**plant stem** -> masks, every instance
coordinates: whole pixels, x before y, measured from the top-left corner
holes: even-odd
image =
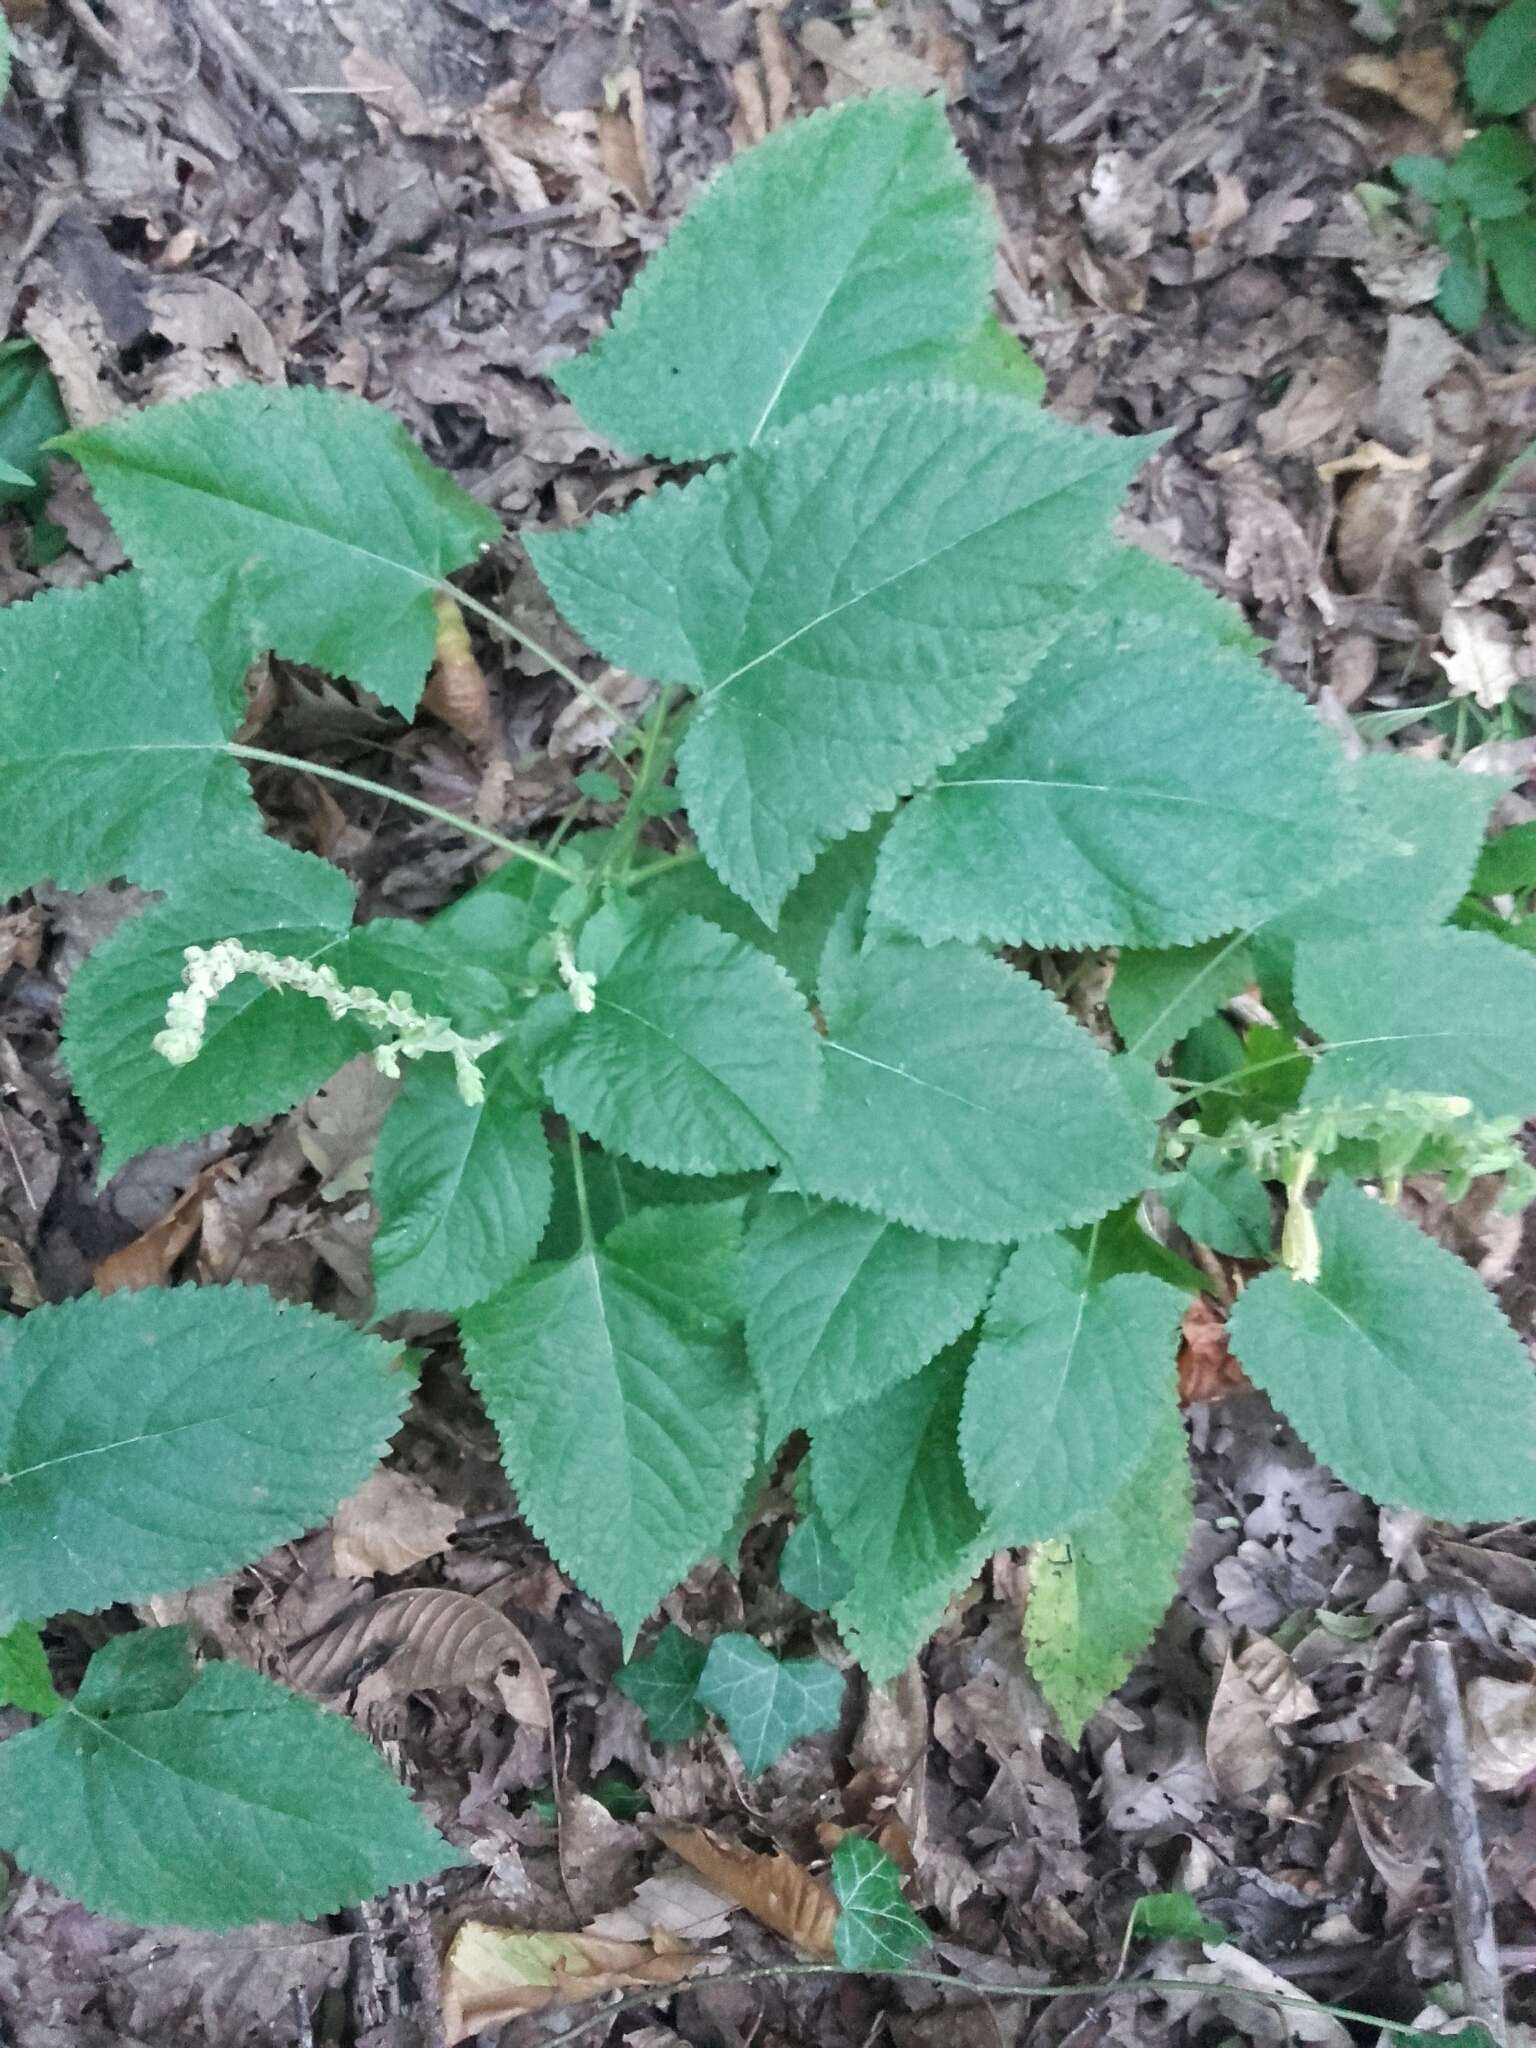
[[[666,722],[671,707],[672,691],[669,686],[662,686],[646,720],[642,750],[624,812],[616,829],[614,841],[603,868],[619,886],[625,886],[644,820],[639,808],[641,800],[658,783],[657,764],[659,755],[662,774],[670,759],[671,747],[662,745]]]
[[[435,586],[449,595],[462,607],[472,612],[501,636],[525,647],[540,660],[584,701],[615,721],[618,728],[640,743],[645,739],[644,729],[614,708],[589,684],[551,650],[522,628],[515,625],[496,610],[445,581]]]
[[[568,1122],[567,1130],[582,1239],[585,1249],[590,1252],[596,1249],[596,1241],[592,1221],[579,1132]]]
[[[1412,2039],[1416,2027],[1345,2007],[1261,1989],[1178,1978],[1121,1978],[1085,1984],[1004,1985],[928,1970],[909,1968],[858,1972],[834,1963],[762,1965],[746,1970],[711,1973],[700,1981],[712,1986],[741,1985],[787,1979],[867,1977],[930,1984],[984,1998],[1002,2000],[1052,2000],[1065,1997],[1105,1998],[1143,1992],[1209,1996],[1214,1990],[1226,1997],[1377,2028],[1387,2034]],[[689,1989],[686,1982],[663,1988],[653,1987],[623,1998],[562,2034],[562,2043],[569,2044],[608,2029],[625,2011],[654,2007]]]
[[[685,846],[671,854],[631,871],[625,881],[626,888],[630,890],[643,886],[646,882],[699,858],[700,854],[697,846]]]
[[[337,768],[274,751],[229,741],[224,750],[237,759],[260,762],[305,773],[370,794],[418,812],[571,882],[573,878],[559,863],[525,842],[514,841],[495,831],[420,798]]]

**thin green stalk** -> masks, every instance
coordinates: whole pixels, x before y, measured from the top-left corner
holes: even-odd
[[[524,629],[516,625],[492,608],[450,584],[442,582],[436,586],[463,608],[472,612],[500,635],[528,649],[584,701],[615,721],[619,729],[640,743],[644,738],[644,728],[618,711],[556,654]]]
[[[621,886],[625,884],[644,821],[639,808],[640,801],[658,782],[657,764],[660,759],[662,774],[670,760],[671,747],[662,745],[673,693],[669,686],[662,686],[646,720],[640,759],[623,814],[616,829],[614,841],[604,865],[604,872]]]
[[[526,842],[519,842],[425,800],[349,772],[278,752],[230,741],[224,750],[237,759],[257,761],[302,772],[370,794],[413,810],[526,861],[569,882],[574,878],[557,862]]]
[[[625,881],[625,887],[630,890],[643,886],[647,882],[701,857],[698,847],[690,845],[680,848],[674,853],[630,871]]]
[[[581,1137],[573,1125],[567,1124],[567,1133],[570,1149],[581,1234],[584,1248],[589,1252],[596,1249],[596,1241],[592,1221],[581,1146]]]
[[[834,1963],[770,1965],[711,1974],[699,1980],[712,1986],[741,1985],[778,1980],[859,1976],[924,1983],[993,2000],[1052,2000],[1065,1997],[1105,1998],[1145,1992],[1206,1996],[1218,1990],[1222,1996],[1313,2015],[1325,2014],[1343,2022],[1368,2026],[1409,2039],[1418,2031],[1411,2023],[1398,2022],[1342,2006],[1326,2004],[1301,1995],[1288,1995],[1261,1989],[1176,1978],[1121,1978],[1085,1984],[1002,1985],[931,1970],[907,1968],[858,1972]],[[663,1988],[654,1987],[628,1995],[566,2031],[560,2038],[566,2045],[609,2029],[624,2012],[663,2004],[690,1988],[686,1982]]]

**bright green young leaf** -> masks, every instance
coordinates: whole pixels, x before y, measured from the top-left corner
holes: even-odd
[[[1527,329],[1536,329],[1536,195],[1525,210],[1515,217],[1486,222],[1483,231],[1484,246],[1501,294],[1512,313]]]
[[[0,1842],[21,1865],[101,1914],[145,1924],[224,1929],[257,1921],[317,1918],[466,1860],[429,1826],[365,1738],[343,1719],[235,1663],[212,1663],[195,1674],[185,1631],[166,1629],[113,1638],[93,1659],[75,1702],[44,1724],[0,1744]],[[146,1638],[171,1636],[182,1669],[167,1671],[167,1645]]]
[[[1055,1537],[1102,1510],[1134,1469],[1174,1382],[1178,1326],[1186,1303],[1182,1292],[1144,1273],[1122,1273],[1101,1281],[1091,1279],[1086,1258],[1058,1238],[1043,1237],[1020,1246],[997,1286],[968,1377],[958,1437],[970,1493],[984,1513],[993,1544],[1025,1544]]]
[[[896,819],[882,848],[873,903],[876,913],[924,938],[1080,947],[1117,943],[1144,947],[1185,944],[1261,919],[1298,895],[1298,846],[1318,862],[1331,862],[1338,835],[1342,755],[1306,705],[1250,657],[1221,647],[1151,611],[1129,617],[1089,616],[1059,638],[984,742],[948,767]]]
[[[795,1428],[808,1427],[846,1407],[872,1399],[961,1335],[979,1315],[1001,1263],[995,1246],[931,1237],[858,1209],[785,1195],[764,1202],[748,1231],[742,1266],[748,1356],[765,1408],[765,1444],[776,1445]]]
[[[1277,1268],[1246,1288],[1229,1320],[1230,1345],[1252,1380],[1274,1399],[1315,1454],[1347,1483],[1381,1503],[1456,1521],[1499,1520],[1536,1514],[1536,1371],[1493,1298],[1471,1270],[1395,1212],[1344,1182],[1334,1182],[1317,1203],[1316,1222],[1322,1253],[1320,1278],[1310,1285]]]
[[[965,1341],[942,1352],[919,1372],[867,1405],[843,1411],[813,1432],[812,1482],[815,1504],[855,1582],[834,1611],[839,1628],[873,1683],[883,1683],[900,1672],[941,1620],[951,1598],[968,1584],[991,1548],[980,1515],[967,1490],[957,1448],[957,1431],[971,1345]]]
[[[976,334],[956,351],[940,343],[924,354],[909,358],[911,368],[979,391],[1004,395],[1030,403],[1037,403],[1045,396],[1046,380],[1043,372],[1019,340],[989,314]]]
[[[1126,950],[1119,955],[1108,997],[1109,1013],[1129,1053],[1153,1061],[1243,990],[1253,978],[1245,933],[1210,939],[1193,946],[1152,950]]]
[[[1303,1099],[1309,1104],[1367,1101],[1395,1089],[1465,1096],[1483,1116],[1522,1115],[1536,1106],[1536,960],[1482,933],[1446,929],[1384,933],[1373,938],[1299,945],[1295,969],[1296,1004],[1307,1023],[1329,1046],[1309,1077]]]
[[[706,1716],[696,1697],[707,1654],[706,1646],[697,1642],[670,1623],[663,1628],[652,1651],[623,1665],[614,1676],[614,1685],[643,1711],[650,1739],[658,1744],[684,1741],[705,1727]]]
[[[1187,1445],[1170,1378],[1163,1405],[1137,1466],[1111,1501],[1067,1538],[1042,1545],[1031,1553],[1031,1591],[1024,1620],[1029,1665],[1070,1741],[1077,1742],[1088,1719],[1120,1685],[1149,1644],[1173,1596],[1191,1525],[1191,1485]]]
[[[1213,1250],[1233,1257],[1268,1258],[1273,1250],[1274,1227],[1269,1194],[1250,1168],[1234,1156],[1196,1147],[1182,1168],[1159,1187],[1158,1194],[1174,1221],[1193,1239]]]
[[[843,1675],[819,1658],[778,1660],[747,1634],[719,1635],[711,1645],[697,1688],[698,1701],[722,1718],[748,1776],[758,1776],[800,1738],[835,1728],[840,1718],[845,1688]]]
[[[816,1035],[804,1000],[777,964],[741,941],[692,916],[635,921],[616,905],[599,912],[583,930],[576,951],[578,969],[593,977],[593,1007],[583,1014],[565,992],[541,1000],[528,1015],[528,1046],[556,1109],[597,1141],[651,1166],[682,1173],[724,1173],[770,1165],[781,1157],[783,1134],[814,1118],[820,1083]]]
[[[1133,1114],[1104,1054],[1059,1004],[1027,976],[955,943],[927,949],[907,940],[872,947],[822,988],[827,1027],[822,1108],[791,1156],[797,1181],[808,1191],[865,1208],[935,1235],[996,1243],[1096,1216],[1149,1183],[1150,1128]]]
[[[625,449],[689,461],[755,445],[770,430],[836,396],[938,370],[979,331],[989,294],[996,231],[990,206],[966,170],[938,101],[878,93],[796,121],[716,175],[627,294],[606,336],[554,374],[585,418]],[[723,308],[733,309],[729,345],[721,347]]]
[[[0,1372],[0,1548],[7,1562],[0,1586],[0,1630],[22,1617],[148,1599],[241,1565],[316,1525],[364,1479],[382,1454],[404,1407],[410,1384],[387,1347],[332,1318],[248,1287],[148,1289],[39,1308],[26,1317]]]
[[[449,1060],[426,1060],[411,1067],[385,1118],[375,1155],[372,1194],[381,1219],[372,1249],[376,1315],[403,1309],[460,1310],[495,1293],[534,1258],[549,1216],[552,1186],[549,1150],[539,1114],[505,1048],[485,1061],[486,1100],[473,1106],[462,1102]]]
[[[18,1621],[0,1636],[0,1707],[13,1706],[33,1715],[47,1717],[64,1705],[54,1686],[39,1628],[30,1622]]]
[[[620,666],[684,683],[700,697],[679,756],[679,785],[702,849],[721,879],[769,921],[827,843],[861,827],[982,736],[1028,676],[1110,556],[1107,521],[1147,445],[1070,428],[1014,401],[940,388],[842,401],[798,421],[730,464],[576,531],[529,537],[529,553],[558,606],[595,647]]]
[[[848,1834],[837,1843],[831,1862],[832,1885],[841,1910],[833,1933],[836,1958],[846,1969],[869,1972],[902,1968],[933,1940],[932,1934],[902,1896],[897,1866],[875,1842]]]
[[[261,642],[283,656],[353,680],[407,716],[415,707],[436,646],[433,591],[448,573],[464,566],[501,535],[498,521],[423,456],[398,422],[379,409],[344,394],[307,387],[284,390],[244,385],[158,406],[64,435],[55,444],[83,465],[95,494],[135,563],[174,589],[205,591],[211,577],[235,575]]]
[[[732,1321],[739,1204],[645,1210],[564,1265],[539,1264],[461,1319],[470,1377],[497,1429],[522,1512],[561,1567],[615,1616],[629,1643],[662,1597],[727,1535],[756,1459],[758,1408]]]
[[[32,340],[21,338],[0,344],[0,461],[15,475],[0,486],[0,506],[21,504],[38,511],[46,495],[49,466],[44,445],[68,426],[54,377],[42,350]]]
[[[1130,1938],[1141,1940],[1178,1939],[1202,1942],[1221,1943],[1228,1939],[1228,1930],[1202,1913],[1196,1900],[1186,1891],[1144,1894],[1135,1901],[1130,1924]]]
[[[1536,888],[1536,822],[1511,827],[1486,842],[1479,854],[1470,887],[1478,896],[1524,895]]]
[[[782,1589],[814,1612],[827,1611],[853,1588],[853,1576],[845,1560],[839,1554],[819,1516],[812,1512],[801,1519],[788,1537],[780,1557],[779,1578]]]
[[[1536,0],[1507,0],[1474,41],[1467,55],[1465,74],[1467,89],[1477,109],[1488,115],[1516,115],[1536,101]]]
[[[191,1064],[175,1067],[154,1050],[153,1040],[164,1026],[167,1000],[181,985],[185,947],[237,936],[250,946],[315,962],[337,961],[348,941],[353,907],[353,888],[338,868],[270,840],[258,840],[250,858],[209,862],[194,889],[125,923],[94,949],[73,977],[64,1011],[64,1058],[82,1104],[103,1135],[101,1174],[107,1178],[132,1155],[151,1146],[177,1143],[229,1124],[259,1121],[292,1107],[373,1041],[353,1019],[333,1020],[322,1003],[291,993],[265,990],[250,976],[237,980],[213,1003],[203,1049]]]
[[[6,824],[0,848],[0,901],[45,878],[73,890],[120,877],[156,889],[195,879],[208,859],[225,854],[243,858],[260,842],[262,825],[244,770],[223,750],[243,711],[243,679],[253,654],[248,634],[206,579],[195,602],[127,573],[82,591],[52,591],[0,611],[0,809]]]

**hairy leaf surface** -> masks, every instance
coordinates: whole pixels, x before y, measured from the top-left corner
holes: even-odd
[[[1191,1525],[1191,1482],[1187,1442],[1170,1381],[1161,1415],[1137,1465],[1113,1498],[1066,1539],[1043,1544],[1031,1554],[1031,1588],[1024,1624],[1029,1665],[1071,1742],[1077,1742],[1088,1719],[1123,1682],[1151,1640],[1174,1595]]]
[[[240,1565],[316,1525],[367,1476],[392,1435],[410,1388],[388,1347],[306,1307],[277,1302],[260,1288],[152,1289],[36,1309],[24,1321],[0,1374],[0,1536],[7,1564],[0,1588],[0,1630],[24,1616],[148,1599]]]
[[[242,385],[129,414],[64,436],[55,444],[78,460],[132,559],[169,586],[204,592],[212,575],[235,574],[261,641],[283,656],[350,678],[408,716],[417,701],[435,649],[434,586],[501,535],[498,521],[422,455],[398,422],[378,408],[337,392]]]
[[[796,1177],[808,1191],[865,1208],[934,1235],[996,1244],[1069,1223],[1086,1222],[1148,1184],[1151,1128],[1134,1115],[1105,1055],[1062,1007],[1027,977],[955,943],[927,949],[911,941],[892,941],[857,956],[822,990],[827,1027],[822,1105],[813,1127],[790,1152]]]
[[[740,1238],[739,1204],[644,1211],[612,1232],[602,1245],[559,1265],[537,1265],[490,1301],[466,1312],[463,1327],[469,1374],[495,1426],[523,1514],[557,1561],[617,1618],[629,1643],[664,1594],[725,1538],[757,1456],[757,1404],[733,1323],[734,1269]]]
[[[998,1284],[969,1373],[959,1434],[960,1452],[971,1494],[985,1514],[994,1543],[1014,1545],[1054,1538],[1104,1507],[1133,1469],[1173,1385],[1177,1331],[1186,1302],[1182,1291],[1141,1271],[1096,1280],[1087,1257],[1058,1238],[1045,1237],[1020,1246]]]
[[[983,735],[1037,663],[1108,556],[1107,519],[1146,448],[1055,423],[1031,407],[947,388],[842,401],[799,420],[727,466],[576,531],[529,538],[534,563],[563,613],[610,661],[689,686],[701,698],[679,755],[679,787],[705,855],[722,879],[771,924],[790,889],[827,843],[862,826]]]
[[[595,977],[595,1007],[583,1015],[564,994],[543,999],[528,1016],[528,1042],[554,1106],[587,1134],[649,1166],[682,1173],[725,1173],[773,1164],[781,1157],[782,1135],[814,1115],[820,1083],[816,1037],[805,1002],[778,965],[743,942],[692,916],[635,921],[617,907],[599,912],[583,930],[577,948],[578,967]]]
[[[1536,1370],[1491,1295],[1471,1270],[1391,1209],[1338,1181],[1324,1192],[1315,1214],[1322,1255],[1320,1278],[1312,1286],[1277,1268],[1246,1288],[1229,1320],[1230,1346],[1250,1376],[1281,1408],[1316,1455],[1348,1484],[1380,1502],[1455,1521],[1493,1520],[1536,1514]]]
[[[729,165],[711,181],[626,296],[608,331],[584,354],[555,371],[556,381],[587,419],[621,447],[687,462],[756,444],[770,429],[838,395],[938,370],[982,328],[996,231],[990,206],[965,169],[938,101],[878,93],[796,121]],[[731,347],[720,348],[720,308],[733,308]]]
[[[96,1653],[72,1707],[0,1746],[0,1841],[25,1868],[82,1901],[91,1911],[143,1924],[222,1929],[257,1921],[319,1917],[465,1860],[427,1824],[367,1740],[348,1723],[236,1663],[214,1662],[195,1674],[184,1630],[163,1629],[116,1637]]]

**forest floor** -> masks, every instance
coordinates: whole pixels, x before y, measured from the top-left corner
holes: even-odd
[[[242,380],[319,383],[382,403],[514,531],[625,502],[655,481],[588,432],[545,373],[602,328],[627,280],[719,162],[812,106],[891,84],[939,93],[1003,220],[998,309],[1043,364],[1053,407],[1110,431],[1164,434],[1123,531],[1242,604],[1286,677],[1357,744],[1360,714],[1420,706],[1395,742],[1526,782],[1536,753],[1520,700],[1536,693],[1536,463],[1490,488],[1536,433],[1536,350],[1498,321],[1461,340],[1431,312],[1439,256],[1370,197],[1394,153],[1441,148],[1458,124],[1442,26],[1407,0],[1392,36],[1374,1],[1225,6],[1214,0],[893,0],[884,9],[701,0],[15,0],[17,83],[0,116],[0,309],[45,351],[73,422]],[[379,1499],[234,1577],[155,1608],[272,1673],[403,1586],[489,1593],[520,1625],[540,1666],[484,1687],[377,1693],[354,1706],[440,1823],[479,1860],[439,1888],[317,1925],[181,1938],[103,1923],[0,1862],[0,2039],[19,2047],[427,2047],[440,2040],[434,1956],[442,1933],[470,1912],[521,1927],[671,1935],[715,1952],[722,1972],[583,2036],[643,2048],[1086,2048],[1086,2043],[1373,2040],[1319,2013],[1278,2013],[1230,1995],[1263,1985],[1412,2023],[1456,1969],[1415,1644],[1451,1636],[1464,1677],[1503,1682],[1504,1734],[1474,1726],[1487,1860],[1513,2009],[1536,2017],[1536,1526],[1454,1537],[1416,1517],[1378,1512],[1317,1467],[1256,1395],[1193,1403],[1199,1515],[1178,1602],[1150,1653],[1074,1750],[1062,1740],[1021,1659],[1019,1561],[1000,1555],[907,1676],[746,1788],[713,1737],[658,1751],[613,1683],[619,1639],[522,1526],[440,1326],[418,1319],[433,1359]],[[57,1059],[58,1011],[74,965],[137,900],[123,889],[38,896],[0,918],[0,1289],[17,1309],[78,1294],[125,1248],[140,1275],[244,1279],[365,1319],[371,1215],[360,1182],[380,1102],[354,1072],[277,1124],[142,1157],[98,1189],[95,1144]],[[905,1826],[940,1968],[1014,1987],[1112,1977],[1134,1899],[1170,1887],[1196,1892],[1228,1943],[1141,1945],[1135,1968],[1200,1979],[1201,1991],[1000,2003],[930,1983],[730,1978],[789,1953],[743,1911],[683,1880],[653,1821],[698,1822],[814,1865],[829,1828],[892,1805]],[[491,734],[425,713],[409,730],[338,684],[278,670],[268,701],[292,751],[365,752],[404,788],[518,834],[567,808],[606,726],[531,658],[486,645]],[[275,831],[344,865],[370,913],[429,913],[471,878],[471,843],[280,770],[258,785]],[[768,1497],[736,1569],[702,1567],[667,1605],[677,1621],[760,1630],[785,1650],[832,1646],[789,1617],[770,1570],[787,1503]],[[0,530],[0,599],[109,572],[122,558],[73,471],[49,508],[71,546],[38,577],[17,526]],[[1536,1324],[1536,1249],[1516,1224],[1420,1200],[1421,1219],[1481,1269],[1523,1331]],[[478,585],[582,660],[510,547]],[[554,2017],[525,2017],[494,2036],[511,2048],[563,2037]],[[79,1658],[128,1615],[79,1622]]]

